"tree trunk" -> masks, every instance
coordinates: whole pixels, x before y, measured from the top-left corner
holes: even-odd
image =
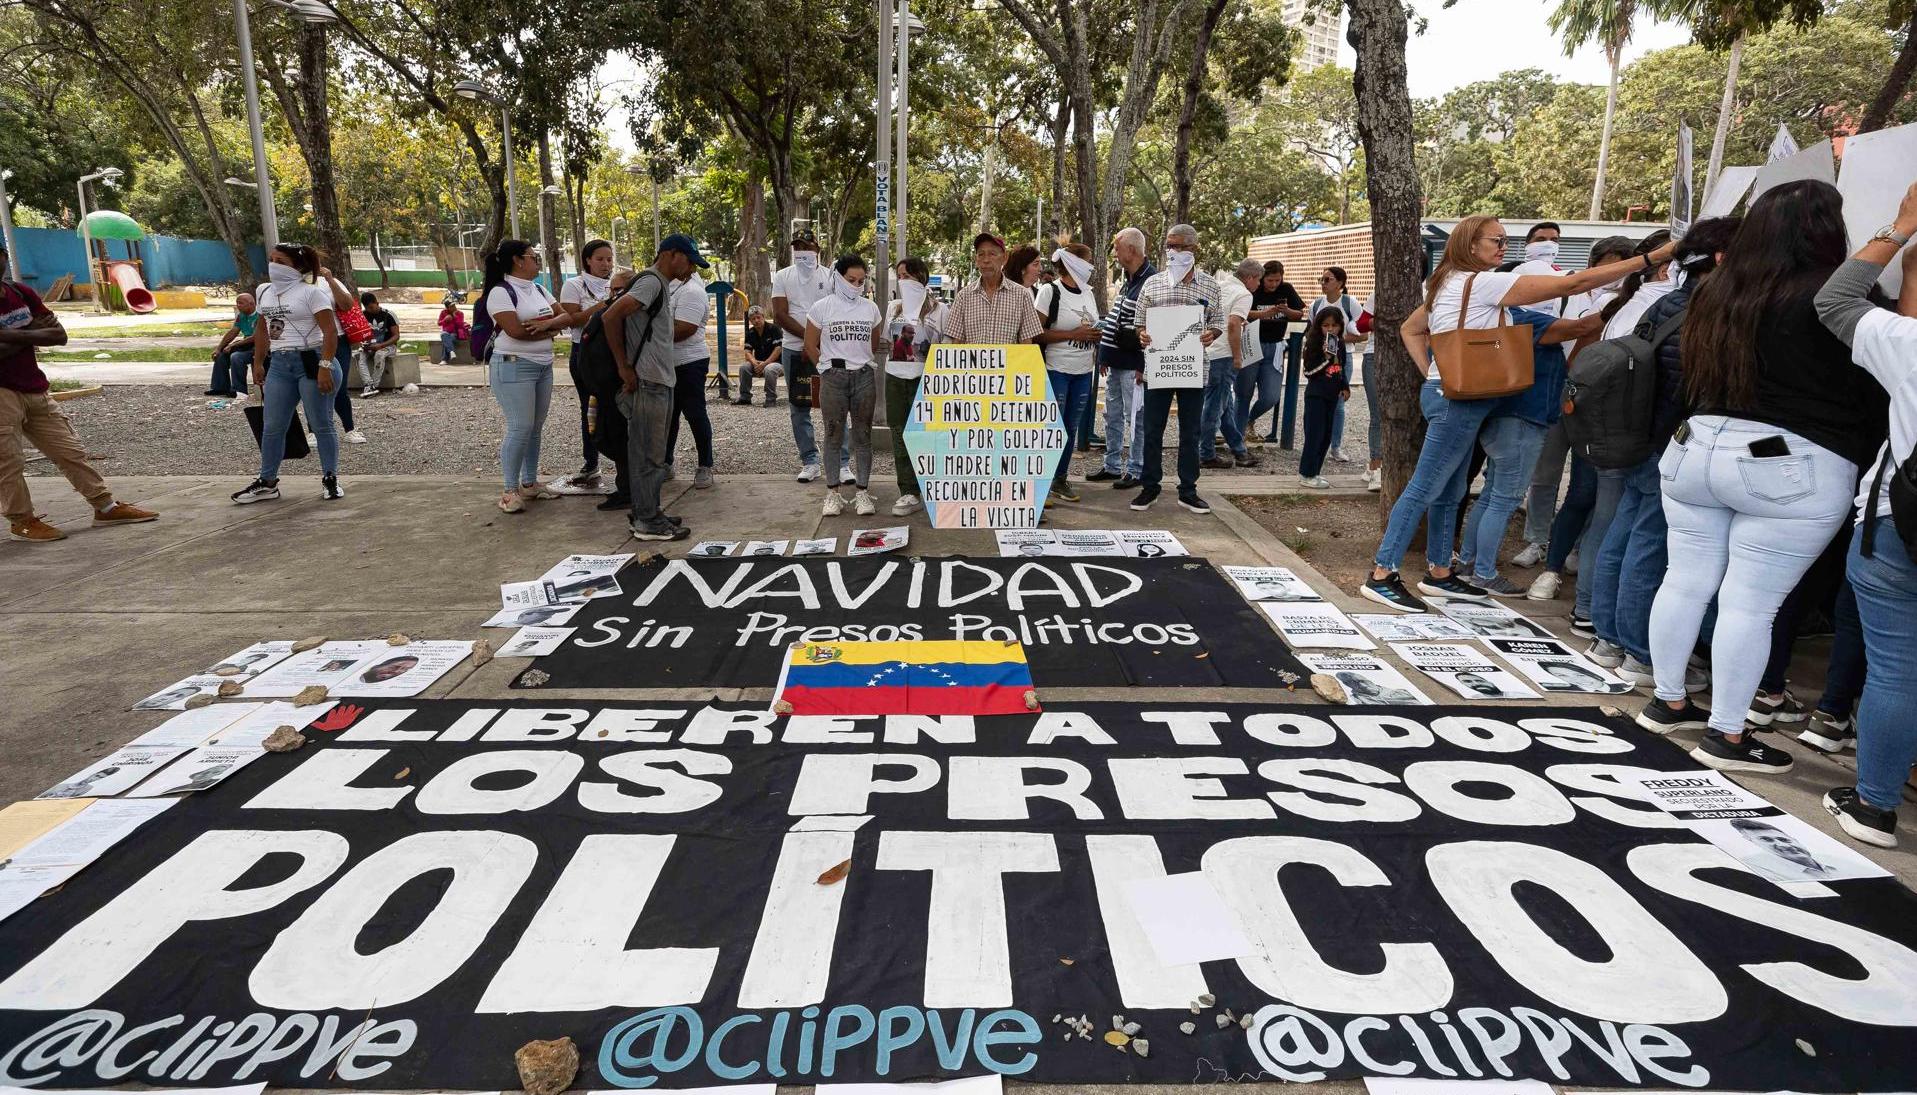
[[[1904,96],[1917,65],[1917,10],[1913,10],[1912,19],[1905,29],[1905,37],[1897,58],[1886,78],[1884,85],[1867,109],[1859,128],[1858,133],[1872,132],[1884,127],[1897,103]]]
[[[1419,224],[1420,190],[1415,160],[1415,139],[1405,60],[1408,27],[1403,0],[1345,0],[1351,18],[1346,38],[1357,54],[1353,82],[1370,202],[1376,300],[1373,335],[1375,369],[1365,375],[1365,384],[1377,383],[1384,450],[1384,489],[1381,500],[1386,511],[1409,478],[1415,460],[1419,414],[1418,396],[1425,370],[1422,363],[1414,363],[1398,335],[1400,323],[1419,305],[1422,243]]]
[[[1052,237],[1069,234],[1066,201],[1066,163],[1068,148],[1065,138],[1071,123],[1071,108],[1068,96],[1061,98],[1056,107],[1050,129],[1052,144],[1051,217]]]
[[[328,56],[325,28],[300,21],[294,31],[297,49],[297,73],[268,55],[262,69],[308,167],[311,203],[322,261],[350,291],[357,292],[348,245],[339,208],[330,137],[330,117],[327,99]]]
[[[766,250],[766,192],[763,180],[758,174],[748,174],[740,216],[740,236],[733,255],[735,284],[750,302],[765,305],[769,300],[771,273]]]
[[[1744,33],[1740,33],[1730,48],[1724,87],[1720,103],[1720,108],[1714,132],[1705,181],[1704,194],[1709,195],[1721,169],[1724,151],[1735,105],[1735,89],[1746,37]]]
[[[375,231],[370,234],[369,251],[380,277],[380,286],[382,290],[390,288],[390,275],[380,245],[379,233]]]
[[[992,122],[993,133],[984,151],[977,221],[974,231],[981,233],[989,230],[991,225],[993,190],[999,133],[997,129],[998,121],[995,115]]]
[[[541,244],[544,255],[551,290],[556,297],[563,283],[562,259],[557,232],[557,215],[555,199],[550,190],[555,184],[548,131],[543,124],[538,129],[536,146],[541,188],[539,199]]]
[[[1613,48],[1609,50],[1610,71],[1605,108],[1601,131],[1599,152],[1588,219],[1594,221],[1600,219],[1607,172],[1609,152],[1618,93],[1619,73],[1621,58],[1621,48]]]
[[[1174,146],[1173,179],[1175,217],[1179,223],[1190,223],[1190,200],[1192,188],[1192,177],[1190,163],[1190,146],[1196,111],[1204,84],[1209,48],[1216,26],[1230,0],[1210,0],[1203,13],[1194,41],[1184,84]]]

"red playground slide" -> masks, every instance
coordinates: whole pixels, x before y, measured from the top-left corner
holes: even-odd
[[[152,293],[145,286],[138,268],[133,263],[122,261],[109,261],[105,263],[107,276],[120,290],[130,311],[140,314],[149,313],[155,310],[156,303]]]

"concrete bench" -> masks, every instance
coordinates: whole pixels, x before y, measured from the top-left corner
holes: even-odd
[[[386,391],[400,389],[409,384],[419,384],[421,379],[419,355],[411,352],[400,352],[395,355],[393,360],[381,378],[380,389]]]

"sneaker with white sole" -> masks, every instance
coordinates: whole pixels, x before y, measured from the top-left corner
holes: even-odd
[[[629,532],[634,539],[644,541],[675,541],[689,538],[689,530],[683,526],[675,524],[663,518],[650,525],[629,524]]]
[[[712,467],[701,466],[695,471],[694,489],[711,489],[714,485],[714,471]]]
[[[1177,496],[1177,502],[1183,508],[1198,515],[1207,515],[1212,512],[1211,506],[1194,491],[1180,491]]]
[[[321,478],[322,488],[322,497],[326,500],[338,500],[343,498],[344,494],[343,490],[339,484],[336,476],[325,476]]]
[[[1829,754],[1840,753],[1847,749],[1854,749],[1856,745],[1855,720],[1850,716],[1840,717],[1819,709],[1810,714],[1806,728],[1797,735],[1797,741],[1821,752]]]
[[[276,481],[271,483],[257,479],[246,487],[230,496],[235,504],[245,505],[270,500],[276,500],[282,497]]]
[[[376,397],[379,393],[379,389],[376,387],[369,386],[362,389],[360,394],[360,398],[365,399],[370,399]]]
[[[795,477],[795,481],[803,483],[817,481],[823,476],[822,467],[816,463],[809,463],[804,465],[799,473]]]
[[[1393,571],[1384,577],[1368,579],[1361,588],[1360,593],[1365,598],[1398,611],[1421,613],[1429,611],[1429,606],[1408,591],[1398,571]]]
[[[1417,590],[1426,596],[1446,600],[1455,600],[1489,604],[1490,596],[1484,589],[1462,578],[1456,572],[1444,578],[1427,577],[1417,583]]]
[[[1382,476],[1381,469],[1370,469],[1365,474],[1364,485],[1367,492],[1380,492],[1382,488]]]
[[[834,517],[842,515],[846,507],[846,502],[843,496],[836,490],[827,491],[821,510],[823,516]]]
[[[1336,462],[1343,463],[1347,463],[1351,461],[1350,456],[1341,448],[1332,450],[1331,459]]]
[[[1786,751],[1760,743],[1755,733],[1745,733],[1735,742],[1713,729],[1707,732],[1702,742],[1690,751],[1690,756],[1702,764],[1723,771],[1781,774],[1790,771],[1793,766],[1793,759]]]
[[[1487,593],[1495,597],[1508,598],[1521,598],[1528,595],[1528,587],[1519,585],[1500,575],[1488,581],[1479,581],[1475,583]]]
[[[1622,665],[1628,654],[1621,646],[1599,639],[1586,652],[1586,657],[1598,665],[1614,669]]]
[[[1877,808],[1863,801],[1854,787],[1839,787],[1827,793],[1822,800],[1824,807],[1835,817],[1845,834],[1860,842],[1883,848],[1895,848],[1898,843],[1896,833],[1896,811]]]
[[[890,509],[894,516],[905,516],[917,512],[923,508],[922,500],[915,494],[905,494],[896,500]]]
[[[1515,567],[1526,568],[1536,566],[1543,562],[1547,553],[1547,544],[1528,542],[1524,548],[1512,558],[1511,562]]]
[[[1654,674],[1651,666],[1627,654],[1613,668],[1615,674],[1639,687],[1648,687],[1654,685]]]
[[[352,444],[364,444],[368,443],[368,439],[364,433],[357,429],[346,431],[342,438],[345,443]]]
[[[842,464],[840,471],[839,485],[856,485],[857,481],[850,464]]]
[[[1314,476],[1310,477],[1301,477],[1300,485],[1306,488],[1320,490],[1330,489],[1331,483],[1324,476]]]
[[[1809,710],[1786,689],[1775,697],[1766,696],[1762,691],[1754,696],[1747,714],[1747,721],[1760,726],[1769,726],[1775,723],[1793,723],[1805,721],[1809,715]]]
[[[1597,638],[1592,618],[1588,615],[1579,614],[1575,608],[1570,619],[1570,628],[1573,634],[1580,637],[1593,639]]]
[[[1527,598],[1534,601],[1548,601],[1557,598],[1562,579],[1559,573],[1547,570],[1539,574],[1532,582],[1526,593]],[[1514,558],[1514,565],[1525,565]]]
[[[860,516],[870,516],[876,514],[877,510],[876,499],[866,490],[858,490],[854,499],[854,512]]]
[[[1654,697],[1635,718],[1636,725],[1659,734],[1668,734],[1681,729],[1706,729],[1708,725],[1709,711],[1687,698],[1681,708],[1672,709],[1662,700]]]

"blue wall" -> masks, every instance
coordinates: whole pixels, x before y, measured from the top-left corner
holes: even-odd
[[[150,235],[139,243],[146,284],[151,288],[229,283],[240,280],[231,251],[223,242]],[[81,285],[91,281],[83,270],[84,248],[76,231],[21,227],[14,232],[20,253],[14,257],[26,283],[43,291],[62,275],[72,274]],[[103,241],[113,258],[128,258],[131,245],[122,240]],[[263,269],[266,257],[259,244],[249,247],[253,261]]]

